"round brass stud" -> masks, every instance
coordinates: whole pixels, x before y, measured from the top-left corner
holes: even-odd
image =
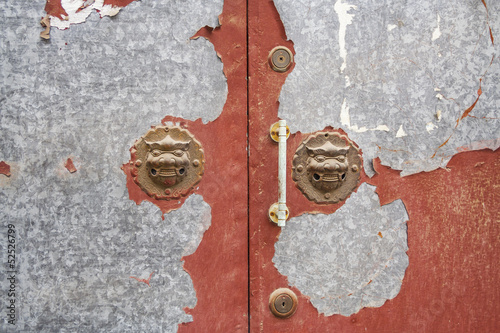
[[[270,126],[270,135],[273,141],[278,142],[279,142],[279,122],[277,122]],[[288,126],[286,126],[286,136],[287,140],[290,135],[290,130]]]
[[[281,72],[286,72],[291,66],[293,62],[293,55],[291,51],[287,48],[282,46],[278,46],[271,50],[269,54],[268,60],[271,67],[274,71]]]
[[[279,288],[273,292],[270,296],[269,301],[269,307],[271,311],[276,317],[283,318],[287,318],[293,315],[297,308],[298,303],[298,299],[294,292],[287,288]]]
[[[268,212],[268,216],[271,222],[278,224],[278,215],[279,205],[278,203],[275,203],[269,208]],[[288,219],[289,215],[289,210],[287,206],[286,211],[286,219]]]

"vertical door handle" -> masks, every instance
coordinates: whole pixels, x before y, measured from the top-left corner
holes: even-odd
[[[278,142],[279,147],[278,160],[278,181],[279,191],[278,202],[270,206],[269,213],[269,217],[272,222],[277,223],[278,226],[283,227],[289,215],[289,211],[286,205],[286,142],[290,132],[285,120],[280,120],[280,121],[272,125],[270,131],[271,138],[276,142]]]

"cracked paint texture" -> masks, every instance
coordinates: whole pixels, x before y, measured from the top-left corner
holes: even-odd
[[[401,200],[397,200],[387,205],[381,207],[374,187],[365,183],[347,199],[344,205],[334,213],[329,215],[314,215],[306,214],[290,219],[282,230],[278,241],[275,245],[275,254],[273,261],[280,273],[286,276],[290,284],[298,288],[302,294],[307,295],[314,307],[327,316],[338,314],[349,316],[364,307],[380,307],[389,299],[393,298],[399,293],[404,275],[409,263],[407,253],[407,231],[406,222],[408,218],[405,208]]]
[[[311,132],[321,129],[328,125],[344,129],[352,140],[358,143],[364,154],[365,162],[379,156],[383,164],[402,171],[402,176],[443,167],[461,146],[475,146],[479,142],[488,142],[487,148],[496,149],[500,146],[498,112],[500,93],[498,86],[500,71],[497,59],[498,47],[492,43],[495,32],[500,31],[500,2],[486,1],[488,8],[480,1],[460,1],[452,4],[440,1],[409,2],[402,0],[367,1],[351,0],[327,1],[323,0],[293,1],[275,0],[276,6],[284,23],[287,36],[294,44],[296,64],[281,91],[279,117],[287,120],[292,131]],[[366,173],[373,175],[371,163],[365,163]],[[471,106],[469,116],[460,119]]]
[[[14,224],[18,233],[17,245],[18,267],[18,320],[15,329],[30,331],[78,330],[84,332],[95,332],[97,328],[112,331],[176,331],[178,323],[192,320],[182,309],[196,305],[196,297],[190,277],[183,269],[181,259],[195,250],[210,222],[211,210],[200,195],[190,196],[181,208],[162,217],[161,211],[151,203],[136,204],[129,200],[121,165],[129,160],[129,147],[153,124],[158,124],[166,114],[207,122],[217,117],[222,110],[227,91],[221,63],[208,40],[189,40],[201,26],[215,23],[222,7],[222,0],[208,4],[195,0],[181,3],[177,1],[134,2],[114,17],[101,19],[95,12],[82,24],[75,25],[66,31],[52,29],[50,41],[41,40],[39,22],[44,4],[18,0],[0,2],[0,11],[4,27],[1,36],[0,85],[0,159],[11,165],[13,176],[0,183],[0,217],[4,224]],[[78,161],[78,172],[71,173],[63,166],[69,155]],[[130,279],[131,275],[145,280],[153,270],[150,286]],[[6,242],[0,249],[6,263]],[[5,331],[8,323],[1,321],[0,331]],[[5,294],[7,285],[1,283],[0,293]],[[5,271],[2,267],[0,278],[5,279]]]

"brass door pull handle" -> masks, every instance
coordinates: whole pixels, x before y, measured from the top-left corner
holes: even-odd
[[[289,211],[286,205],[286,141],[290,133],[290,131],[286,124],[286,120],[281,120],[271,126],[270,133],[272,139],[279,144],[278,169],[278,181],[279,191],[278,202],[270,206],[269,213],[269,217],[272,222],[277,223],[278,226],[283,227],[289,215]]]

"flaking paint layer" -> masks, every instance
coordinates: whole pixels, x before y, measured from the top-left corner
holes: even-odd
[[[14,224],[18,233],[18,317],[16,329],[29,331],[78,330],[84,332],[107,331],[176,331],[178,324],[192,319],[183,308],[196,306],[197,300],[191,278],[182,266],[181,257],[192,254],[211,222],[211,209],[199,194],[189,197],[181,208],[162,217],[162,212],[149,202],[137,205],[128,198],[125,176],[120,168],[129,158],[129,148],[151,125],[156,124],[167,114],[208,121],[219,116],[225,101],[227,88],[220,61],[207,39],[189,40],[204,24],[215,23],[222,7],[222,1],[207,6],[199,1],[181,2],[135,2],[112,19],[90,15],[85,22],[65,31],[53,29],[50,41],[40,40],[39,20],[44,7],[31,1],[8,1],[0,3],[0,11],[5,27],[0,39],[2,45],[0,61],[1,71],[0,159],[14,166],[13,175],[0,188],[0,211],[2,223]],[[69,155],[76,164],[78,171],[71,173],[64,167]],[[149,286],[129,276],[149,280]],[[6,256],[6,242],[2,242],[0,249]],[[0,292],[6,295],[6,285],[1,283]],[[5,332],[7,323],[2,320],[0,330]]]
[[[337,314],[349,316],[357,312],[364,307],[380,307],[389,299],[394,298],[399,292],[409,261],[407,254],[407,232],[406,223],[408,216],[401,199],[381,207],[374,187],[365,183],[346,200],[345,204],[334,213],[329,215],[306,214],[292,218],[282,230],[275,246],[276,250],[273,261],[279,272],[287,277],[290,284],[300,290],[320,312],[326,316]]]
[[[287,37],[294,42],[296,66],[281,91],[279,117],[287,120],[292,131],[312,132],[329,125],[344,129],[353,140],[359,144],[367,161],[379,156],[383,164],[402,171],[402,176],[443,167],[462,145],[472,145],[476,142],[497,139],[499,131],[498,112],[500,68],[496,59],[499,50],[494,44],[494,32],[500,31],[499,2],[459,2],[451,6],[440,1],[409,2],[402,0],[368,1],[350,0],[327,1],[317,0],[291,2],[276,0],[276,6],[284,23]],[[432,124],[439,109],[440,115],[439,126]],[[373,175],[370,162],[364,165],[368,174]],[[406,136],[398,135],[400,126],[404,126]],[[489,149],[497,149],[498,145],[493,144]]]

